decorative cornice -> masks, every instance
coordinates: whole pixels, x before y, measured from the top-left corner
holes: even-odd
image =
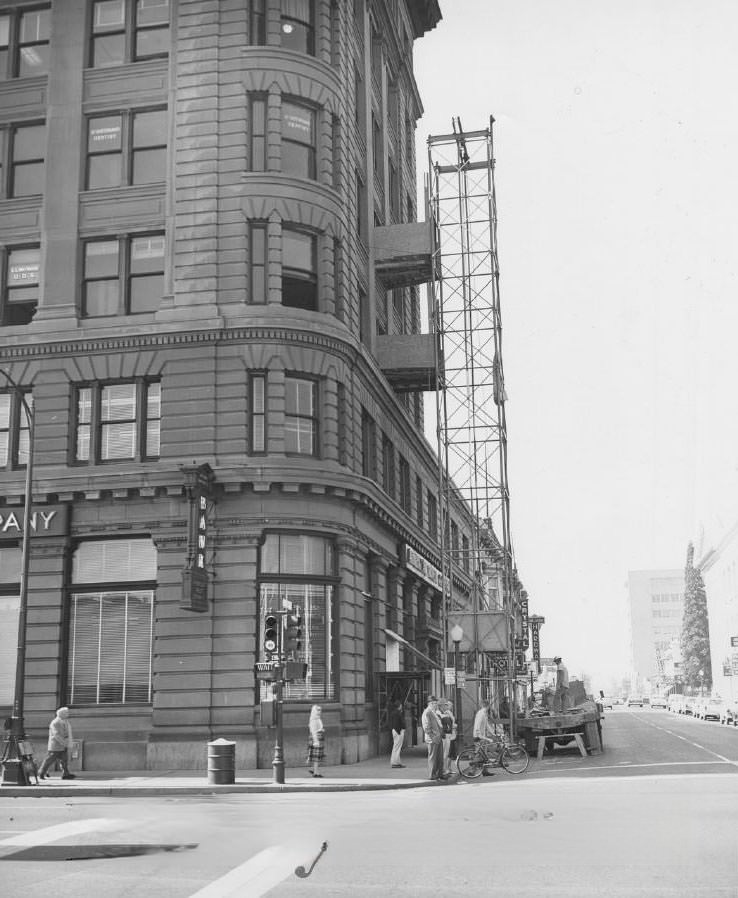
[[[185,346],[227,343],[272,341],[282,343],[314,345],[338,353],[356,355],[357,349],[352,337],[348,332],[346,341],[314,331],[286,327],[242,326],[204,330],[151,333],[150,326],[147,332],[113,336],[105,336],[40,342],[31,325],[26,329],[29,339],[29,343],[0,346],[0,359],[30,359],[44,357],[55,357],[122,350],[152,349],[173,346]]]

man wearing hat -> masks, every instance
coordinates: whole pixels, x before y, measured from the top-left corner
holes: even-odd
[[[436,696],[430,695],[427,701],[427,706],[423,712],[421,720],[424,736],[424,740],[428,747],[428,772],[430,780],[443,780],[447,778],[443,770],[443,732],[441,720],[437,712],[438,700]]]
[[[560,710],[562,712],[567,711],[568,703],[569,681],[569,676],[567,667],[563,664],[560,656],[556,656],[553,660],[556,665],[556,690],[554,698],[554,711]]]

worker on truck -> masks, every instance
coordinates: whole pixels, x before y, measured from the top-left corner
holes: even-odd
[[[563,664],[561,656],[556,656],[553,660],[556,665],[556,690],[554,698],[554,712],[558,711],[563,712],[567,710],[568,706],[569,680],[568,668]]]

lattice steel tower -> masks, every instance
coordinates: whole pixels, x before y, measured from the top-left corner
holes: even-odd
[[[473,611],[503,610],[507,621],[507,664],[498,656],[492,666],[492,676],[509,682],[509,696],[515,677],[515,616],[517,582],[510,533],[510,507],[507,468],[507,441],[496,226],[496,208],[492,124],[486,130],[463,132],[459,118],[453,122],[453,133],[429,137],[429,200],[434,229],[434,269],[432,308],[439,345],[437,372],[437,424],[440,492],[442,499],[442,552],[444,581],[449,582],[454,560],[474,576]],[[459,545],[451,526],[454,508],[464,504],[471,509],[474,521],[470,546]],[[446,607],[449,611],[450,591],[445,587]]]

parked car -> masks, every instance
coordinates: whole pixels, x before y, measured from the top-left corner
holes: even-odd
[[[684,696],[680,693],[673,693],[669,695],[668,702],[668,710],[674,713],[682,713],[684,701]]]
[[[667,700],[665,696],[657,695],[651,697],[650,704],[651,708],[658,708],[667,709]]]
[[[723,700],[716,698],[699,698],[695,703],[693,715],[699,719],[706,720],[711,719],[719,721],[720,719],[724,704]]]
[[[627,707],[637,706],[642,708],[644,703],[643,701],[643,697],[638,695],[630,695],[627,699]]]
[[[686,715],[690,715],[694,716],[694,711],[699,697],[688,696],[684,696],[680,713]]]
[[[738,703],[731,701],[724,701],[721,713],[720,722],[721,724],[738,726]]]
[[[613,699],[606,696],[599,699],[603,709],[607,709],[612,710],[613,706]]]

